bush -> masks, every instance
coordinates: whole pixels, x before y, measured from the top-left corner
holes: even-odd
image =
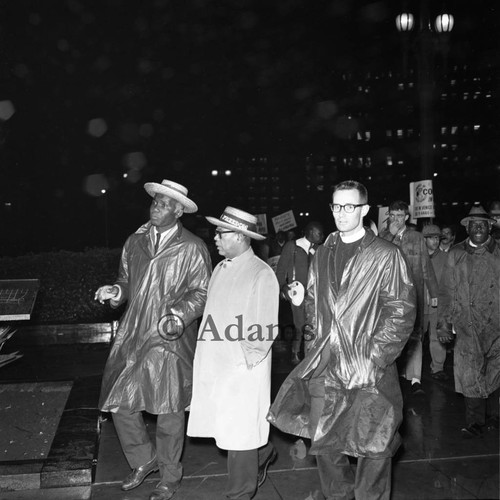
[[[40,279],[40,287],[31,318],[33,323],[46,324],[109,322],[118,319],[123,312],[123,308],[111,309],[108,304],[102,305],[94,300],[94,294],[99,286],[114,283],[117,275],[121,251],[120,249],[90,249],[84,252],[61,251],[27,255],[16,257],[6,257],[0,258],[0,279]]]

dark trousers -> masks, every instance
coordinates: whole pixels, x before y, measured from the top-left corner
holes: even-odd
[[[355,473],[352,468],[349,459],[345,454],[333,452],[316,456],[322,492],[327,500],[350,500],[354,499],[361,500],[389,500],[391,493],[391,476],[392,458],[374,459],[366,457],[359,457]],[[309,383],[309,390],[311,398],[310,423],[310,435],[313,436],[323,410],[325,394],[324,387],[324,376],[312,378]]]
[[[464,397],[465,405],[465,417],[467,426],[474,424],[485,425],[486,418],[490,417],[497,418],[499,415],[499,405],[500,389],[497,389],[486,398],[474,398]]]
[[[226,498],[230,499],[249,500],[255,495],[257,488],[258,469],[272,453],[274,446],[269,442],[264,446],[257,449],[239,451],[229,450],[227,459],[228,479]]]
[[[151,441],[141,412],[130,412],[124,408],[112,413],[114,425],[123,451],[131,468],[135,469],[152,460],[156,454],[162,483],[176,489],[182,478],[183,470],[180,460],[182,453],[184,439],[185,411],[157,415],[156,438],[156,447]]]
[[[350,500],[354,499],[361,500],[389,500],[391,493],[391,468],[392,462],[391,458],[379,459],[374,459],[359,457],[355,473],[347,456],[339,453],[332,453],[327,455],[317,455],[317,463],[322,491],[327,500]]]

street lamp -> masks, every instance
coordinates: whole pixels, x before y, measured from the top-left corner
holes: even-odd
[[[419,27],[415,35],[415,41],[417,60],[417,84],[419,101],[420,133],[420,167],[422,180],[431,179],[433,175],[433,162],[434,158],[433,145],[434,140],[433,125],[433,108],[435,97],[435,86],[436,82],[433,65],[434,61],[435,48],[429,12],[429,0],[420,0],[419,5],[418,23]],[[403,34],[404,56],[404,72],[406,77],[406,64],[408,37],[414,26],[414,15],[409,12],[403,12],[396,17],[396,28]],[[438,34],[447,34],[453,29],[454,19],[451,14],[442,13],[435,19],[434,26]]]

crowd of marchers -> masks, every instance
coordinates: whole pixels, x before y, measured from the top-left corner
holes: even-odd
[[[468,237],[457,244],[455,226],[424,225],[421,233],[410,226],[408,204],[400,200],[390,203],[388,223],[380,232],[367,218],[370,208],[367,189],[357,181],[345,181],[334,186],[329,208],[337,229],[325,238],[322,224],[310,221],[301,237],[281,234],[267,246],[264,258],[254,252],[252,244],[266,239],[258,231],[257,216],[229,205],[219,217],[205,217],[215,230],[215,248],[223,260],[213,267],[206,243],[182,226],[180,219],[183,214],[198,210],[186,187],[169,180],[144,185],[151,199],[150,220],[136,230],[124,243],[117,281],[97,289],[95,299],[114,308],[126,303],[104,372],[99,407],[110,414],[131,472],[122,482],[122,491],[138,487],[150,473],[159,470],[160,480],[149,496],[150,500],[168,500],[176,496],[184,473],[181,461],[185,432],[185,411],[190,411],[186,435],[214,439],[218,447],[227,451],[227,483],[224,498],[250,500],[265,480],[268,468],[278,456],[269,436],[270,423],[285,433],[308,438],[318,466],[319,490],[325,499],[390,499],[392,460],[402,441],[398,430],[403,420],[402,384],[406,384],[414,397],[426,398],[421,379],[424,339],[428,338],[432,380],[446,381],[445,358],[452,353],[455,390],[464,396],[463,428],[457,430],[467,439],[498,431],[500,371],[500,202],[492,203],[489,212],[476,205],[461,220]],[[290,344],[293,368],[271,403],[271,350],[280,328],[271,329],[269,335],[256,335],[255,325],[276,325],[288,304],[294,325]],[[143,419],[143,411],[157,415],[156,438],[151,440]],[[218,335],[218,342],[206,342],[207,324],[211,333],[237,330],[238,335]]]

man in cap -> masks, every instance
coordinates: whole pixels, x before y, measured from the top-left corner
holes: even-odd
[[[429,336],[429,347],[431,358],[431,377],[437,380],[447,380],[448,376],[444,370],[444,364],[447,352],[446,348],[439,340],[437,336],[437,301],[432,302],[427,286],[425,286],[425,292],[426,298],[424,310],[424,332],[428,330]],[[429,255],[432,266],[436,276],[438,288],[445,263],[447,258],[447,254],[439,249],[439,245],[441,236],[441,230],[437,225],[431,224],[424,226],[422,232]]]
[[[94,297],[102,303],[108,299],[112,307],[128,302],[124,315],[120,323],[104,372],[99,405],[102,411],[110,411],[123,451],[132,470],[122,484],[122,490],[130,490],[140,485],[149,474],[159,469],[161,480],[150,496],[150,500],[167,500],[173,497],[180,484],[183,469],[180,461],[184,439],[185,409],[190,403],[192,379],[192,363],[196,341],[196,319],[203,313],[211,268],[210,258],[206,245],[197,237],[183,227],[179,220],[183,213],[197,212],[197,205],[187,197],[188,191],[184,186],[164,179],[161,184],[147,183],[143,186],[152,199],[149,221],[128,238],[123,248],[118,278],[116,284],[99,287]],[[143,411],[157,415],[156,445],[151,442],[142,415]]]
[[[311,329],[306,332],[312,338],[311,347],[305,358],[289,375],[280,389],[269,414],[270,421],[282,431],[311,439],[310,453],[315,454],[323,496],[329,499],[389,500],[391,493],[391,460],[402,441],[397,431],[402,421],[402,397],[395,363],[412,331],[415,318],[416,297],[408,265],[402,251],[394,245],[375,236],[370,229],[363,227],[363,218],[369,212],[368,197],[366,187],[355,181],[344,181],[334,187],[331,208],[338,231],[329,235],[318,249],[310,267],[306,300],[306,316]],[[349,456],[358,458],[356,473],[351,468]]]
[[[304,292],[307,285],[307,280],[309,265],[315,253],[318,246],[323,241],[323,226],[318,222],[313,221],[308,223],[304,231],[304,236],[294,241],[290,241],[285,244],[277,265],[276,274],[280,287],[282,298],[290,302],[292,311],[294,327],[294,337],[292,343],[292,363],[297,365],[300,361],[300,357],[301,344],[303,336],[303,328],[305,323]]]
[[[433,305],[437,305],[438,289],[435,275],[422,234],[417,231],[409,230],[406,224],[409,218],[409,207],[406,202],[399,200],[392,202],[389,206],[389,212],[388,227],[380,233],[380,237],[392,242],[400,247],[407,259],[411,269],[413,280],[417,295],[417,315],[412,335],[406,346],[401,362],[402,366],[401,375],[411,383],[412,394],[419,396],[424,393],[421,384],[422,362],[422,342],[425,298],[424,287],[426,286]]]
[[[275,274],[270,267],[255,255],[251,247],[251,239],[261,240],[265,237],[256,232],[257,217],[228,205],[219,219],[207,217],[208,221],[216,226],[215,241],[219,252],[225,259],[215,267],[209,286],[207,301],[199,331],[194,363],[193,392],[187,434],[193,437],[215,437],[217,446],[228,451],[228,478],[226,498],[250,500],[265,479],[268,465],[276,458],[276,451],[268,441],[269,427],[266,417],[270,403],[271,357],[270,349],[277,334],[279,288]]]
[[[491,228],[495,222],[481,206],[474,206],[460,224],[466,227],[468,238],[455,246],[450,250],[442,276],[438,309],[438,336],[442,342],[452,341],[456,331],[456,342],[454,350],[454,368],[455,390],[463,394],[465,403],[465,426],[461,431],[464,438],[482,437],[485,426],[490,430],[498,429],[499,415],[500,360],[500,247],[490,235]]]

